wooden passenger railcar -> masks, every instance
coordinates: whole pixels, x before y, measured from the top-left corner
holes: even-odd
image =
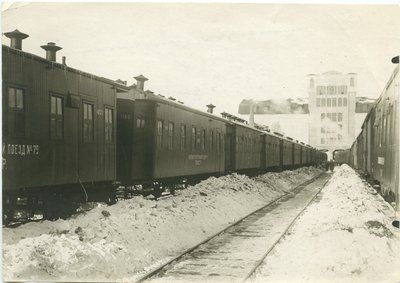
[[[281,146],[280,137],[276,136],[271,133],[265,133],[264,136],[265,142],[264,140],[265,151],[264,149],[265,158],[264,156],[265,164],[265,169],[270,170],[276,170],[281,168]]]
[[[86,200],[99,195],[89,193],[94,183],[109,187],[116,178],[116,131],[115,127],[116,107],[116,91],[120,86],[112,81],[82,72],[29,53],[3,45],[2,51],[3,69],[2,101],[3,107],[3,190],[6,199],[22,193],[26,195],[43,190],[47,187],[52,186],[51,193],[69,193],[77,190],[81,193],[74,195]],[[49,191],[40,197],[47,197]]]
[[[226,158],[224,141],[226,133],[226,120],[156,96],[149,93],[146,99],[140,99],[132,100],[119,98],[117,103],[118,113],[118,176],[125,184],[141,183],[145,181],[167,181],[182,177],[187,178],[193,176],[209,174],[219,174],[225,172],[225,164]]]
[[[291,168],[293,165],[293,143],[292,141],[288,139],[283,137],[281,141],[282,143],[282,167],[285,168]]]
[[[301,165],[301,145],[296,142],[294,142],[293,145],[293,150],[294,154],[293,163],[294,167],[300,167]]]
[[[399,66],[397,66],[385,87],[380,97],[367,115],[362,126],[362,130],[352,145],[349,151],[349,163],[356,169],[361,170],[369,179],[380,182],[381,192],[390,201],[395,201],[398,210],[399,207],[399,188],[400,184],[399,175],[399,152],[400,146],[399,135],[400,137],[399,114],[400,103],[399,96],[400,90],[399,85],[400,81]]]
[[[234,133],[235,147],[235,171],[242,171],[257,170],[263,168],[262,160],[261,156],[262,144],[262,132],[256,129],[243,124],[244,125],[235,123],[234,125],[235,129]]]

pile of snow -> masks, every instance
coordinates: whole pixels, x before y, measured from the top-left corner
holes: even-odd
[[[176,192],[176,196],[155,201],[141,197],[120,201],[112,206],[101,205],[84,214],[68,220],[48,221],[26,224],[15,229],[3,228],[3,273],[5,280],[65,280],[114,281],[125,278],[132,282],[138,272],[166,261],[185,250],[215,234],[232,223],[266,204],[320,173],[319,169],[310,167],[279,173],[270,173],[254,178],[236,174],[216,178],[212,177],[192,187]]]
[[[282,242],[278,244],[259,271],[255,280],[262,282],[393,282],[399,282],[400,276],[400,257],[399,230],[390,224],[394,220],[395,212],[371,187],[361,180],[351,168],[343,164],[340,168],[336,169],[334,175],[322,192],[322,197],[308,208]]]

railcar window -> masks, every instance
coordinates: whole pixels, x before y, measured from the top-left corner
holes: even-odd
[[[217,132],[216,139],[216,145],[217,153],[221,152],[220,151],[220,135],[222,134],[218,133]]]
[[[137,118],[136,125],[137,128],[144,128],[145,126],[145,119],[141,118]]]
[[[92,104],[87,103],[83,103],[83,138],[85,142],[92,141],[94,140],[94,118],[93,113],[94,105]]]
[[[201,150],[204,151],[205,149],[206,133],[206,131],[204,130],[202,130],[201,143]]]
[[[192,127],[192,134],[191,145],[191,149],[193,152],[196,148],[196,128],[194,127]]]
[[[108,142],[112,142],[113,140],[113,134],[114,130],[113,127],[113,109],[105,108],[105,116],[104,114],[105,120],[105,141]]]
[[[53,139],[62,139],[63,137],[63,120],[64,116],[63,115],[63,98],[56,96],[51,95],[51,116],[50,114],[51,137]]]
[[[214,141],[214,132],[212,131],[210,131],[210,147],[209,151],[212,152],[213,150],[213,149],[214,145],[213,147]]]
[[[162,149],[163,137],[163,122],[162,120],[158,120],[157,123],[157,147],[158,149]]]
[[[173,150],[174,140],[174,123],[170,122],[169,121],[168,128],[168,146],[169,150]]]
[[[180,143],[181,149],[182,151],[186,150],[186,125],[181,125],[181,145]]]
[[[25,136],[25,115],[24,104],[25,106],[24,99],[24,90],[22,89],[9,87],[8,90],[8,103],[9,107],[8,116],[8,124],[9,130],[11,135],[16,136]]]

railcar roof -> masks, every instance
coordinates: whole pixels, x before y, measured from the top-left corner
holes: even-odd
[[[3,49],[3,52],[10,53],[12,53],[31,60],[43,63],[47,63],[53,67],[57,68],[81,75],[85,76],[89,78],[97,80],[111,85],[117,88],[117,90],[122,91],[129,91],[129,87],[116,81],[102,77],[86,72],[67,66],[56,62],[50,61],[44,58],[34,54],[30,53],[17,49],[15,49],[5,45],[2,45]]]

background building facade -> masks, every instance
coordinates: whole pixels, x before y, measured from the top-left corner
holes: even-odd
[[[322,74],[309,74],[309,88],[308,86],[310,119],[309,124],[309,143],[317,148],[329,150],[331,153],[337,149],[345,149],[350,147],[355,138],[355,117],[357,81],[357,74],[353,73],[344,74],[334,71],[330,71]]]

